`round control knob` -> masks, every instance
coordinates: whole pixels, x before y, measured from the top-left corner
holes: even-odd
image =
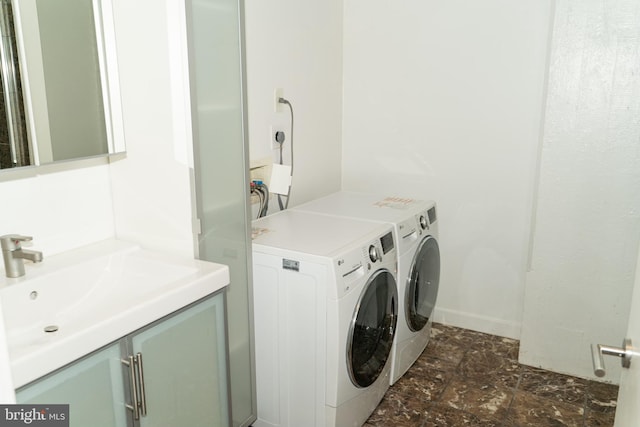
[[[423,215],[421,215],[419,219],[419,221],[420,225],[423,230],[428,228],[428,223],[426,217]]]
[[[380,260],[381,258],[377,248],[373,245],[372,244],[369,248],[369,257],[372,262],[376,262],[379,258]]]

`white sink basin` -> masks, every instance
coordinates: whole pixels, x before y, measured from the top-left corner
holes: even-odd
[[[179,259],[145,250],[133,244],[115,240],[108,240],[55,256],[47,257],[40,264],[26,264],[26,276],[16,279],[0,278],[0,301],[5,322],[7,341],[15,388],[19,387],[125,335],[224,287],[229,283],[228,266],[196,260]],[[48,333],[46,329],[57,329]]]

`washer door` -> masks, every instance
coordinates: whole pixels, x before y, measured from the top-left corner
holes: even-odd
[[[440,270],[440,256],[439,247],[436,239],[431,236],[427,236],[420,243],[413,260],[410,270],[410,274],[407,281],[405,300],[406,316],[408,326],[411,331],[416,332],[422,330],[428,322],[432,314],[436,300],[439,286]]]
[[[397,293],[396,282],[390,271],[386,269],[380,269],[369,278],[354,312],[349,333],[347,356],[348,371],[352,381],[357,387],[367,387],[375,382],[382,371],[390,354],[396,327],[397,317]]]

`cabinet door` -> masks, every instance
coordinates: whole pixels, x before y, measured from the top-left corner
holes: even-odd
[[[140,427],[170,427],[181,426],[198,427],[229,426],[228,384],[226,347],[224,294],[218,294],[183,311],[132,336],[131,340],[133,354],[142,354],[142,359],[147,415],[140,418]]]
[[[127,415],[125,407],[120,344],[116,343],[92,354],[39,380],[21,388],[16,393],[17,403],[51,404],[70,404],[70,427],[123,427],[127,425]]]

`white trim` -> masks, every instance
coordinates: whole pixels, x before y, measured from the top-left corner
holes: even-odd
[[[434,311],[433,321],[438,323],[472,330],[489,334],[515,339],[520,339],[521,324],[487,316],[480,316],[475,314],[462,312],[449,309],[436,307]]]

